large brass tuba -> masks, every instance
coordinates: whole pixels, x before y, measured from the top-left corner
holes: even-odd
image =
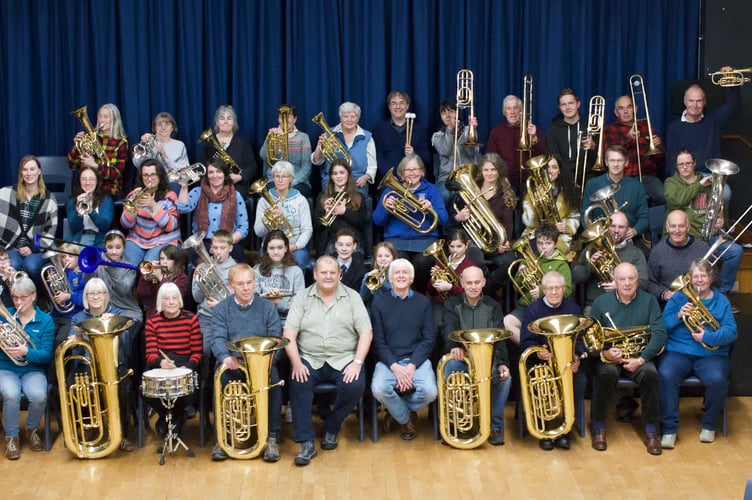
[[[352,159],[347,149],[337,137],[327,123],[322,112],[320,112],[312,118],[312,121],[320,126],[324,130],[325,138],[319,141],[318,147],[326,160],[331,164],[337,157],[342,158],[346,161],[348,165],[352,165]]]
[[[110,160],[99,141],[97,136],[100,126],[98,125],[96,129],[90,123],[87,112],[87,106],[83,105],[70,113],[81,122],[85,130],[86,134],[83,138],[74,145],[79,155],[88,155],[94,158],[98,164],[105,166],[110,164]]]
[[[554,224],[561,222],[561,217],[559,213],[553,193],[553,188],[548,177],[547,168],[551,157],[546,155],[539,155],[532,158],[526,162],[523,168],[529,172],[529,176],[526,182],[530,202],[535,213],[539,223],[546,222]]]
[[[222,388],[221,376],[227,369],[223,364],[215,371],[214,382],[217,444],[231,457],[238,459],[248,459],[256,457],[263,451],[268,435],[268,391],[274,387],[285,385],[283,380],[270,386],[269,379],[275,352],[285,347],[289,342],[287,338],[273,337],[246,337],[225,343],[227,348],[242,354],[245,364],[238,367],[245,377],[245,381],[230,381]]]
[[[718,221],[723,219],[723,192],[725,183],[728,176],[737,174],[740,170],[738,165],[727,160],[719,159],[710,159],[706,161],[705,165],[712,174],[711,192],[705,217],[701,230],[702,238],[707,240],[717,233],[716,225]]]
[[[64,314],[70,313],[76,306],[70,299],[62,305],[57,303],[54,298],[58,293],[62,293],[72,295],[72,289],[67,279],[60,255],[55,250],[47,251],[44,256],[49,258],[51,264],[43,267],[41,271],[41,275],[43,283],[48,294],[52,305],[59,313]]]
[[[621,350],[623,359],[631,359],[639,357],[642,352],[647,346],[651,337],[651,330],[649,325],[644,325],[620,329],[616,326],[611,318],[610,313],[606,312],[605,316],[611,322],[611,327],[602,326],[597,320],[583,335],[583,341],[590,355],[595,356],[600,356],[601,361],[605,363],[613,363],[602,357],[602,352],[606,349],[613,348],[617,348]],[[662,347],[659,353],[663,351]]]
[[[511,250],[520,253],[522,257],[512,262],[508,269],[508,275],[514,287],[520,296],[520,303],[524,305],[530,304],[535,300],[530,293],[533,289],[540,285],[544,274],[540,266],[538,258],[533,251],[528,237],[524,236],[514,242],[511,247]],[[524,269],[520,268],[524,265]]]
[[[277,161],[289,159],[288,134],[289,134],[288,125],[288,116],[292,113],[292,109],[288,106],[283,105],[277,108],[280,119],[280,124],[281,132],[269,132],[266,137],[265,141],[266,151],[266,160],[269,165],[274,165]]]
[[[506,240],[506,232],[502,224],[500,224],[497,218],[474,179],[474,164],[465,164],[453,170],[449,175],[446,181],[446,189],[457,192],[470,212],[470,218],[461,222],[461,225],[478,247],[487,253],[495,252]]]
[[[59,388],[62,419],[66,448],[80,458],[99,458],[109,455],[120,446],[122,439],[118,393],[118,384],[133,373],[130,369],[122,378],[118,378],[119,335],[132,325],[132,319],[121,316],[113,316],[107,319],[89,319],[78,324],[75,328],[78,333],[88,336],[88,340],[71,336],[58,347],[55,353],[55,362]],[[69,363],[86,365],[87,371],[78,373]],[[74,380],[68,388],[68,375]]]
[[[461,449],[471,449],[482,445],[490,436],[491,412],[491,397],[490,393],[492,377],[493,344],[511,337],[511,332],[504,329],[484,329],[454,331],[449,337],[451,341],[462,343],[467,353],[464,360],[468,366],[468,372],[452,372],[444,379],[444,367],[452,358],[451,354],[443,355],[437,367],[437,377],[440,432],[445,442],[453,447]]]
[[[258,194],[266,200],[269,206],[262,214],[262,223],[268,231],[279,230],[283,231],[288,239],[292,238],[294,231],[290,223],[283,214],[276,214],[275,211],[278,207],[278,201],[273,198],[267,187],[267,179],[261,178],[254,182],[250,187],[250,192],[254,194]]]
[[[689,301],[693,306],[689,315],[682,315],[683,322],[688,329],[693,332],[702,331],[706,329],[718,330],[720,325],[700,299],[699,296],[691,283],[691,276],[687,273],[676,278],[670,285],[670,289],[676,292],[682,292],[688,297]],[[701,345],[706,349],[711,350],[717,350],[720,346],[711,346],[701,341]]]
[[[613,274],[615,267],[621,263],[621,260],[617,253],[609,232],[611,222],[611,218],[602,218],[590,225],[583,231],[582,238],[584,242],[589,244],[586,250],[586,259],[598,277],[600,283],[607,283],[613,281]],[[602,252],[601,258],[594,262],[591,259],[592,255],[597,252]]]
[[[537,346],[529,347],[522,354],[519,361],[520,387],[528,431],[537,439],[554,439],[570,432],[575,420],[575,413],[573,379],[571,365],[575,355],[574,350],[575,341],[579,333],[590,327],[595,321],[591,318],[583,316],[565,314],[545,317],[528,324],[528,329],[531,333],[545,336],[549,347]],[[551,352],[552,358],[546,363],[536,363],[528,370],[527,359],[538,352]],[[547,427],[559,423],[554,429]]]
[[[0,301],[0,315],[5,319],[5,323],[0,324],[0,348],[16,366],[24,366],[28,365],[28,360],[20,360],[12,356],[8,353],[7,349],[28,345],[35,349],[36,347],[33,341],[16,320],[14,316],[10,314],[7,308]],[[25,272],[18,272],[13,279],[18,279],[21,277],[28,278]]]
[[[434,230],[438,222],[438,216],[433,208],[424,208],[421,202],[408,188],[404,186],[398,181],[393,172],[394,168],[391,168],[380,182],[377,189],[381,190],[387,187],[391,188],[394,193],[396,200],[394,207],[390,209],[385,203],[387,197],[382,197],[381,203],[389,213],[409,226],[417,232],[421,234],[427,234]],[[429,226],[424,229],[423,226],[428,220]]]
[[[184,249],[188,249],[193,248],[203,261],[204,265],[200,265],[196,267],[193,278],[197,283],[202,292],[206,298],[211,298],[220,301],[230,296],[231,292],[214,265],[213,260],[207,251],[203,243],[205,236],[204,231],[199,231],[188,238],[182,245]]]
[[[213,132],[212,128],[208,128],[201,133],[199,139],[211,145],[215,149],[214,157],[219,157],[230,169],[230,173],[240,175],[243,174],[240,167],[237,163],[227,152],[217,139]]]
[[[590,226],[599,219],[590,219],[590,213],[599,208],[603,211],[605,217],[610,217],[616,212],[627,206],[628,202],[626,201],[620,206],[614,197],[620,188],[620,184],[612,184],[599,189],[590,197],[591,205],[587,207],[583,215],[586,226]]]

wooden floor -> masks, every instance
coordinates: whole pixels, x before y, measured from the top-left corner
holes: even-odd
[[[284,424],[281,462],[270,465],[259,459],[210,462],[211,445],[199,449],[197,419],[188,422],[185,434],[197,456],[188,459],[183,451],[167,457],[165,465],[158,465],[157,438],[148,431],[144,448],[129,454],[119,452],[100,460],[78,460],[66,450],[59,435],[49,453],[32,453],[22,440],[22,459],[12,462],[0,458],[3,498],[108,498],[179,499],[204,498],[429,498],[666,498],[742,498],[747,478],[752,476],[752,420],[752,397],[729,398],[729,437],[718,436],[714,444],[699,443],[701,398],[687,397],[681,400],[681,426],[677,448],[657,457],[649,455],[642,444],[639,419],[632,425],[609,421],[608,433],[609,448],[605,453],[591,450],[589,437],[576,439],[570,451],[543,452],[530,436],[522,440],[517,436],[512,403],[506,407],[506,446],[494,447],[487,444],[469,451],[451,449],[433,440],[432,426],[424,411],[418,422],[419,436],[412,442],[401,441],[399,434],[381,435],[378,443],[357,441],[358,424],[354,414],[345,421],[337,451],[322,451],[308,467],[296,468],[292,460],[299,447],[293,442],[291,424]]]

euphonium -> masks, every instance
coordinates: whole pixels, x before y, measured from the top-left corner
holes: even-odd
[[[51,264],[43,267],[41,271],[41,275],[44,286],[49,296],[51,304],[59,313],[64,314],[70,313],[76,306],[70,299],[62,305],[57,303],[53,298],[59,293],[72,295],[72,289],[67,279],[60,255],[54,251],[45,252],[45,257],[49,258]]]
[[[723,195],[724,185],[728,176],[737,174],[740,170],[738,165],[732,162],[721,159],[710,159],[706,161],[705,165],[712,174],[711,194],[707,209],[701,230],[702,237],[707,240],[716,234],[717,230],[716,225],[718,221],[723,219]]]
[[[20,360],[10,355],[7,349],[19,347],[27,344],[36,349],[35,344],[26,332],[21,327],[14,317],[10,313],[6,307],[0,301],[0,315],[5,319],[5,323],[0,324],[0,348],[16,366],[26,366],[29,360]],[[19,274],[23,272],[18,272],[15,277],[17,280]]]
[[[367,275],[365,283],[368,290],[372,293],[381,288],[386,277],[388,266],[378,270],[380,271],[376,274]]]
[[[134,146],[133,151],[133,158],[136,160],[145,159],[145,158],[153,156],[156,148],[156,136],[153,134],[149,134],[146,141],[142,141],[138,144]]]
[[[528,432],[537,439],[555,439],[570,432],[575,420],[575,413],[572,363],[575,356],[574,348],[575,340],[580,332],[590,327],[595,321],[591,318],[583,316],[565,314],[545,317],[528,324],[528,329],[531,333],[545,336],[549,347],[537,346],[529,347],[522,354],[519,361],[520,387]],[[536,362],[528,369],[527,358],[539,352],[549,352],[553,355],[547,363]],[[559,423],[554,429],[547,427]]]
[[[611,224],[611,218],[602,218],[589,226],[583,231],[582,238],[585,243],[590,243],[586,250],[586,258],[588,262],[597,275],[601,284],[613,281],[613,274],[615,267],[621,263],[621,260],[617,253],[609,232],[609,228]],[[595,252],[601,252],[602,254],[598,260],[594,262],[590,259]]]
[[[432,207],[424,208],[420,200],[406,187],[401,184],[394,175],[394,168],[392,167],[387,173],[378,185],[377,189],[381,190],[387,187],[392,189],[395,198],[395,204],[393,208],[389,208],[385,203],[386,197],[382,197],[381,203],[390,214],[403,222],[420,234],[427,234],[434,230],[438,222],[438,216]],[[423,226],[427,221],[430,222],[429,226],[423,230]]]
[[[279,230],[283,231],[288,238],[292,237],[294,232],[292,226],[283,214],[276,214],[275,211],[278,207],[278,201],[273,198],[267,187],[267,181],[264,177],[254,182],[250,187],[250,192],[254,194],[258,194],[266,200],[270,207],[263,212],[262,219],[262,223],[268,231]]]
[[[603,212],[605,217],[610,217],[616,212],[627,206],[628,202],[626,201],[621,205],[614,199],[615,194],[620,188],[620,184],[613,184],[604,187],[596,191],[590,198],[593,203],[586,208],[583,217],[587,226],[590,226],[600,218],[594,220],[590,218],[590,213],[594,210],[600,208]]]
[[[723,87],[730,87],[741,86],[751,81],[750,77],[746,77],[745,74],[752,73],[752,67],[737,69],[728,72],[720,71],[707,74],[711,77],[711,83]]]
[[[135,194],[131,194],[123,203],[123,208],[131,214],[135,213],[138,207],[137,205],[139,201],[144,197],[153,195],[157,190],[152,188],[148,189],[144,187],[139,189]]]
[[[284,379],[275,384],[268,383],[275,352],[285,347],[289,342],[287,338],[271,337],[246,337],[225,343],[228,349],[242,354],[245,364],[238,367],[245,377],[245,381],[230,381],[222,388],[221,376],[227,370],[223,363],[217,370],[214,379],[217,443],[231,458],[248,459],[258,456],[264,449],[268,435],[269,390],[275,387],[284,385]]]
[[[605,363],[613,363],[603,358],[602,353],[605,349],[614,348],[620,349],[622,353],[622,359],[631,359],[639,357],[642,352],[647,346],[651,337],[651,330],[649,325],[644,325],[621,329],[617,328],[611,319],[610,313],[605,313],[612,325],[612,327],[604,327],[597,320],[592,324],[583,335],[583,341],[591,356],[600,356],[601,361]],[[662,347],[659,353],[663,351]]]
[[[319,112],[311,120],[323,129],[325,137],[319,141],[318,147],[325,159],[331,164],[337,157],[342,158],[346,161],[348,165],[352,165],[352,159],[346,147],[339,140],[327,123],[323,115],[323,112]]]
[[[442,266],[440,267],[436,266],[432,267],[430,272],[431,282],[434,283],[437,281],[444,281],[454,285],[459,285],[460,281],[455,271],[451,266],[444,250],[444,239],[438,239],[432,243],[424,250],[423,255],[426,256],[431,256]]]
[[[202,177],[206,174],[206,167],[199,162],[176,169],[168,169],[168,177],[171,182],[177,182],[186,181],[189,185],[200,181]]]
[[[689,315],[682,316],[683,323],[692,332],[704,331],[705,329],[718,330],[720,325],[700,299],[699,296],[691,283],[691,276],[688,274],[678,276],[671,284],[670,289],[676,292],[683,292],[688,298],[693,307]],[[720,346],[711,346],[701,341],[701,345],[706,349],[711,350],[717,350]]]
[[[456,330],[449,337],[450,341],[462,343],[467,354],[464,359],[468,366],[468,372],[452,372],[444,379],[444,368],[447,362],[452,359],[451,354],[443,355],[437,367],[437,379],[440,432],[445,442],[453,447],[461,449],[471,449],[482,445],[490,436],[491,414],[491,396],[490,392],[492,378],[493,344],[511,337],[511,333],[505,329]]]
[[[479,188],[473,177],[474,164],[466,164],[453,169],[446,181],[447,190],[457,191],[470,212],[470,218],[461,222],[462,227],[476,244],[480,248],[487,253],[495,252],[506,240],[506,230],[499,222],[490,205]]]
[[[80,458],[100,458],[108,455],[120,447],[122,439],[118,393],[118,384],[133,373],[130,369],[122,378],[118,378],[119,335],[128,329],[133,323],[131,319],[121,316],[113,316],[107,319],[89,319],[78,324],[75,328],[77,332],[87,336],[88,340],[70,336],[55,351],[55,361],[60,397],[63,432],[67,449]],[[67,363],[86,365],[87,372],[78,372]],[[68,376],[74,380],[68,388]],[[80,350],[87,352],[81,355]]]
[[[546,222],[554,224],[561,222],[561,218],[556,203],[553,193],[553,188],[548,177],[547,168],[551,157],[546,155],[539,155],[532,158],[526,162],[523,168],[529,172],[529,176],[526,183],[531,205],[535,213],[539,223]]]
[[[266,137],[265,141],[266,151],[266,160],[269,165],[273,165],[280,160],[289,160],[288,136],[289,132],[288,127],[288,117],[292,112],[291,108],[287,106],[279,106],[278,110],[281,132],[269,132]]]
[[[335,208],[340,204],[346,206],[351,201],[346,189],[342,189],[334,198],[331,206],[326,212],[320,219],[321,224],[328,227],[333,223],[337,216],[334,212]]]
[[[230,173],[239,175],[242,174],[241,169],[237,163],[227,152],[217,139],[211,128],[210,128],[203,131],[200,135],[199,139],[210,144],[214,148],[215,152],[214,157],[219,157],[230,169]]]
[[[220,301],[230,296],[231,292],[214,265],[213,260],[207,251],[203,241],[205,237],[205,232],[200,231],[190,236],[182,245],[184,249],[188,249],[193,248],[203,261],[204,265],[200,265],[196,267],[193,278],[196,282],[206,298],[211,298]]]
[[[514,287],[520,296],[520,303],[524,305],[531,304],[535,299],[531,296],[531,291],[541,284],[543,276],[543,272],[540,266],[538,257],[534,253],[530,244],[530,239],[523,236],[514,242],[510,250],[518,252],[522,255],[522,258],[516,260],[511,263],[508,269],[508,275]],[[519,273],[519,277],[514,275]],[[523,265],[524,269],[520,270]]]
[[[109,165],[110,161],[98,139],[97,134],[100,127],[93,128],[89,120],[87,112],[87,106],[84,105],[71,112],[82,124],[85,130],[86,134],[83,138],[74,145],[79,155],[88,155],[94,158],[97,163],[101,165]]]

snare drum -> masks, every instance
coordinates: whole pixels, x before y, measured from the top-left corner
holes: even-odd
[[[198,380],[197,373],[185,367],[178,367],[170,370],[162,369],[152,369],[144,372],[142,376],[142,381],[141,390],[144,396],[153,398],[182,397],[193,393],[198,386]]]

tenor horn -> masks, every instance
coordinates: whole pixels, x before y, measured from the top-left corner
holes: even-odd
[[[269,390],[275,387],[284,385],[284,379],[275,384],[269,384],[269,379],[275,352],[289,344],[289,339],[278,337],[246,337],[227,342],[226,346],[229,350],[241,353],[245,362],[237,368],[244,374],[245,381],[230,381],[222,388],[221,376],[228,369],[222,364],[215,373],[214,380],[217,443],[230,457],[238,459],[250,459],[259,455],[263,450],[268,437]]]
[[[671,284],[670,289],[676,292],[681,292],[685,294],[692,305],[691,310],[689,314],[682,315],[682,320],[686,327],[692,332],[702,331],[706,329],[718,330],[721,326],[702,302],[697,292],[691,283],[691,276],[687,273],[676,278]],[[703,342],[700,342],[705,349],[713,351],[719,349],[720,346],[712,346]]]
[[[108,166],[110,161],[97,137],[97,133],[100,127],[93,128],[88,117],[87,106],[83,105],[70,113],[81,122],[84,128],[86,133],[81,140],[77,141],[74,146],[79,155],[88,155],[94,158],[97,163],[104,166]]]
[[[348,166],[352,166],[352,159],[347,149],[337,137],[329,126],[324,117],[323,112],[320,112],[312,118],[312,121],[321,127],[324,132],[325,137],[319,141],[318,147],[325,159],[331,164],[336,158],[342,158],[347,162]]]
[[[381,203],[389,213],[409,226],[417,232],[421,234],[428,234],[436,228],[438,221],[438,215],[432,207],[424,208],[421,202],[409,189],[405,187],[398,181],[393,172],[394,168],[392,167],[380,182],[377,189],[381,190],[387,187],[392,189],[395,199],[395,204],[393,208],[389,208],[385,203],[387,196],[382,197]],[[426,229],[422,226],[427,222],[430,224]]]
[[[512,335],[508,330],[488,328],[490,329],[458,330],[449,335],[449,340],[462,343],[467,355],[463,358],[468,367],[468,372],[452,372],[444,379],[444,367],[452,358],[451,354],[443,355],[437,367],[437,377],[440,432],[445,442],[453,447],[461,449],[471,449],[482,445],[490,436],[491,414],[491,390],[493,351],[494,343],[505,340]]]
[[[80,458],[99,458],[109,455],[119,447],[123,437],[121,427],[118,394],[118,384],[134,372],[129,369],[122,379],[118,377],[119,336],[133,324],[133,319],[121,316],[113,316],[108,319],[89,319],[76,325],[75,330],[89,338],[80,339],[72,335],[58,347],[55,353],[55,364],[61,403],[62,429],[67,449]],[[87,369],[83,372],[76,371],[76,365],[84,365]],[[69,374],[74,382],[67,386]]]

